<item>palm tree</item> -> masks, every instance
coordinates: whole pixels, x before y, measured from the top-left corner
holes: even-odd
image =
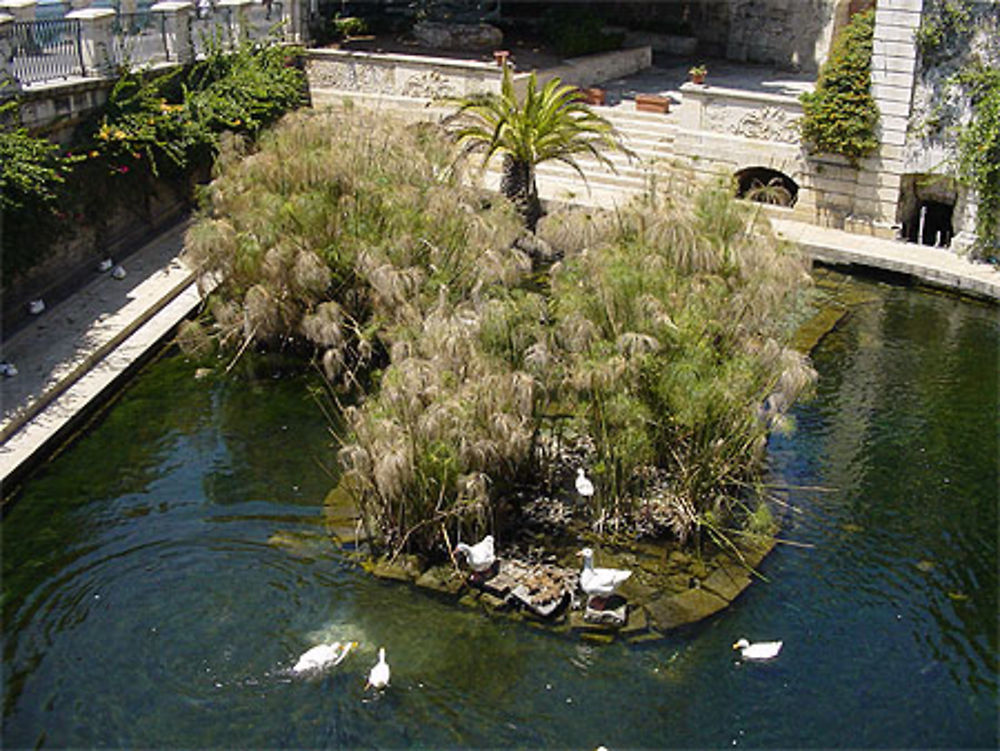
[[[540,89],[534,71],[530,76],[523,102],[516,97],[509,67],[505,66],[501,93],[479,93],[451,101],[459,107],[446,121],[457,144],[463,147],[460,156],[484,151],[484,166],[496,154],[503,155],[502,193],[514,203],[529,229],[533,231],[542,213],[535,178],[535,169],[538,164],[552,160],[563,162],[574,169],[586,182],[586,177],[574,156],[588,153],[614,171],[614,165],[604,153],[605,149],[620,150],[630,155],[610,122],[592,111],[583,101],[578,89],[553,78]]]

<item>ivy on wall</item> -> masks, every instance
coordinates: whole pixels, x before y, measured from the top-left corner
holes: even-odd
[[[970,93],[973,111],[972,119],[958,131],[958,170],[960,179],[970,185],[978,194],[976,255],[995,259],[1000,238],[1000,69],[977,62],[963,68],[956,79]]]
[[[964,0],[925,0],[921,25],[914,38],[920,54],[920,72],[927,86],[931,87],[934,106],[914,130],[919,136],[941,142],[953,155],[943,166],[978,195],[975,256],[996,258],[1000,235],[1000,70],[996,65],[1000,52],[997,31],[1000,26],[995,6]]]
[[[810,153],[829,153],[843,155],[856,167],[859,160],[875,151],[879,144],[876,133],[880,113],[871,92],[871,62],[874,28],[874,10],[856,14],[838,36],[828,59],[820,71],[815,91],[804,93],[801,97],[804,113],[799,126],[803,140]]]

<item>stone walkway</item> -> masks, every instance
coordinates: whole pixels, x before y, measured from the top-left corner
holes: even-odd
[[[41,314],[2,343],[2,359],[17,367],[17,375],[0,379],[0,441],[0,480],[5,498],[12,489],[11,484],[34,456],[72,429],[79,419],[119,380],[201,303],[193,272],[179,259],[186,223],[180,223],[128,257],[123,264],[128,275],[120,281],[106,273]]]

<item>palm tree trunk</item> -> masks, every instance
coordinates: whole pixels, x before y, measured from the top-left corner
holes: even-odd
[[[508,154],[504,156],[503,172],[501,180],[501,191],[505,197],[512,201],[524,220],[526,227],[534,233],[538,221],[542,214],[542,207],[538,195],[533,166],[528,162],[517,159]]]

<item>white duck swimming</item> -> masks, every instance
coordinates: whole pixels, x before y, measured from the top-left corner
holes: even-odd
[[[594,495],[594,486],[591,480],[587,477],[583,468],[578,468],[577,477],[575,483],[576,489],[579,494],[585,498],[588,498]]]
[[[456,554],[460,552],[465,554],[469,565],[472,570],[477,573],[481,573],[490,569],[493,565],[496,559],[494,545],[494,539],[492,535],[487,535],[478,543],[472,546],[465,543],[458,543],[455,549]]]
[[[385,659],[385,648],[380,646],[379,653],[379,661],[371,668],[365,688],[372,687],[376,689],[382,689],[387,686],[390,680],[390,668]]]
[[[346,658],[350,651],[357,647],[358,643],[354,641],[347,642],[335,642],[331,644],[320,644],[311,648],[301,655],[291,671],[297,674],[316,671],[339,664]]]
[[[580,587],[588,597],[588,604],[598,608],[603,607],[604,600],[614,592],[618,586],[629,578],[632,572],[628,570],[605,568],[594,568],[593,563],[593,550],[585,547],[579,554],[583,559],[583,568],[580,575]]]
[[[733,650],[737,649],[741,651],[742,657],[747,660],[757,660],[755,661],[767,660],[775,658],[781,650],[783,642],[781,641],[750,643],[746,638],[742,638],[733,644]]]

